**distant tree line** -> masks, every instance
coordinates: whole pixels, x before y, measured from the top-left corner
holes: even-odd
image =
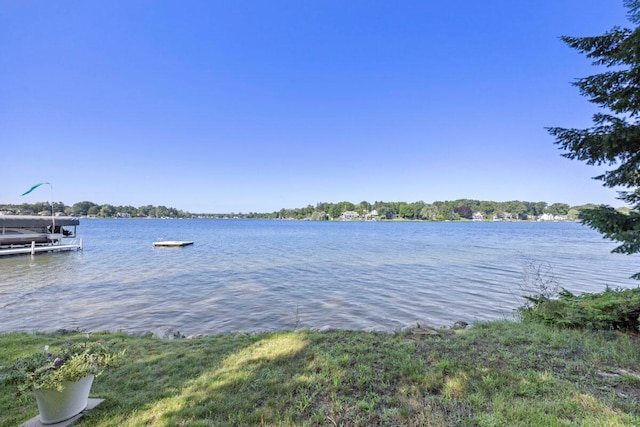
[[[438,201],[431,203],[420,201],[411,203],[405,202],[389,202],[377,201],[373,203],[363,201],[358,204],[344,201],[337,203],[319,203],[315,206],[309,205],[303,208],[285,209],[272,213],[270,217],[281,219],[333,220],[340,218],[345,211],[352,211],[358,213],[361,218],[372,214],[381,219],[396,219],[438,221],[472,219],[474,213],[478,212],[486,216],[510,214],[513,219],[525,220],[537,217],[543,214],[563,215],[570,219],[577,219],[581,210],[595,205],[571,206],[564,203],[554,203],[550,205],[544,202],[510,201],[506,202],[484,201],[468,199],[461,199],[452,201]]]
[[[36,215],[41,214],[61,213],[68,215],[111,218],[118,217],[144,217],[167,218],[189,218],[193,216],[190,213],[170,207],[146,205],[137,208],[132,206],[116,206],[108,204],[101,205],[88,201],[84,201],[68,206],[61,202],[53,202],[53,209],[50,202],[39,202],[30,204],[26,203],[18,205],[0,205],[0,211],[17,214],[31,213]]]
[[[269,213],[235,213],[195,214],[170,207],[149,205],[137,207],[105,204],[101,205],[88,201],[79,202],[69,206],[59,202],[53,204],[53,211],[57,213],[61,212],[67,215],[90,216],[109,218],[117,217],[194,218],[249,218],[315,220],[339,220],[344,212],[356,212],[360,218],[369,217],[377,219],[392,219],[438,221],[470,220],[476,212],[488,217],[509,215],[510,219],[525,220],[536,218],[543,214],[560,215],[565,216],[570,220],[577,219],[582,209],[595,207],[595,205],[570,206],[564,203],[556,203],[516,201],[501,202],[461,199],[452,201],[438,201],[431,203],[420,201],[411,203],[405,202],[389,202],[377,201],[373,203],[363,201],[358,204],[345,201],[334,203],[323,202],[301,208],[285,209]],[[35,214],[50,214],[52,208],[50,202],[38,202],[38,203],[14,205],[0,205],[0,212],[20,214],[27,212]]]

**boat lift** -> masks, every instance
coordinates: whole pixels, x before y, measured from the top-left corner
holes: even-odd
[[[0,215],[0,256],[7,255],[29,254],[34,255],[41,252],[66,251],[73,250],[82,250],[82,239],[77,239],[76,228],[79,224],[79,219],[74,217],[48,217],[13,215]]]

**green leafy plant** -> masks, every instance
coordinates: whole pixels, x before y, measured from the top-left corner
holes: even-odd
[[[602,293],[586,293],[577,296],[563,288],[555,298],[544,294],[523,297],[528,301],[520,310],[523,320],[539,321],[548,324],[574,328],[584,328],[596,330],[611,330],[640,331],[640,288],[628,289],[612,289],[607,287]]]
[[[89,375],[99,376],[108,368],[115,366],[124,354],[124,350],[118,352],[112,351],[110,346],[100,341],[90,341],[88,333],[85,342],[75,343],[69,339],[62,345],[54,349],[47,345],[42,350],[25,357],[18,358],[9,366],[5,367],[2,377],[5,383],[16,385],[18,389],[18,393],[22,395],[34,389],[55,389],[60,391],[64,389],[65,383],[77,381]]]

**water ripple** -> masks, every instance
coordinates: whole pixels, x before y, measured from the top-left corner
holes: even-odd
[[[525,266],[530,262],[550,264],[554,278],[562,286],[575,292],[600,291],[606,286],[634,287],[637,283],[627,278],[638,269],[636,258],[610,254],[613,244],[605,244],[597,233],[575,224],[337,223],[192,220],[83,220],[79,228],[86,244],[84,252],[0,258],[0,331],[78,328],[89,330],[145,331],[170,326],[189,334],[211,334],[238,331],[267,331],[300,327],[381,330],[393,330],[416,322],[438,326],[455,322],[510,318],[519,304]],[[158,237],[196,241],[193,247],[154,249],[150,244]]]

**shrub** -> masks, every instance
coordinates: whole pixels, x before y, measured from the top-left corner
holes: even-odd
[[[565,289],[560,290],[557,299],[543,294],[531,296],[524,296],[528,303],[518,309],[524,321],[536,321],[571,328],[584,328],[598,330],[607,330],[640,331],[640,288],[622,290],[607,288],[601,293],[585,293],[577,296]]]

